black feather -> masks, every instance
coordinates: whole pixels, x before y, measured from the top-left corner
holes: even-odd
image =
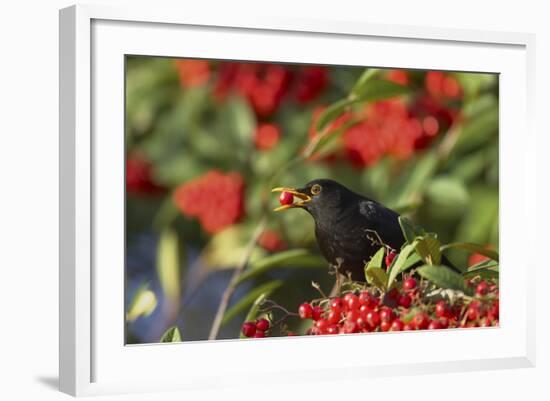
[[[313,218],[315,222],[315,232],[318,245],[322,254],[329,263],[339,267],[341,273],[345,274],[349,272],[353,280],[364,281],[364,266],[378,250],[384,244],[398,252],[405,241],[399,222],[399,214],[377,202],[356,193],[335,181],[326,179],[316,179],[297,191],[311,196],[311,201],[307,202],[303,207]],[[311,188],[315,185],[321,188],[319,193],[313,194]]]

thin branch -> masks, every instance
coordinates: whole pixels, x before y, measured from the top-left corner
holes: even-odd
[[[242,259],[235,269],[229,283],[222,296],[215,316],[213,322],[208,339],[211,340],[215,340],[220,330],[222,320],[228,306],[230,300],[237,286],[240,277],[248,264],[250,258],[259,238],[265,229],[267,220],[264,216],[260,221],[245,249]]]

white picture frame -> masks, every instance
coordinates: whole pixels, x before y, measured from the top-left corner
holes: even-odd
[[[194,14],[187,11],[79,5],[60,10],[60,390],[73,395],[84,395],[244,386],[250,379],[259,383],[271,381],[322,380],[343,376],[361,378],[392,374],[397,375],[535,366],[534,311],[535,283],[528,279],[535,266],[528,239],[512,235],[526,220],[534,233],[536,211],[527,201],[535,192],[534,136],[530,114],[534,108],[534,36],[529,34],[370,24],[364,22],[279,19],[248,15],[240,18]],[[310,338],[286,338],[246,341],[221,341],[125,347],[123,336],[123,224],[119,224],[123,215],[123,116],[123,54],[134,54],[272,61],[279,61],[496,72],[500,74],[501,196],[501,326],[495,329],[447,330],[440,332],[387,333],[366,337],[362,335]],[[245,361],[250,357],[269,358],[271,364],[249,367]],[[347,347],[356,357],[348,362],[338,358]],[[403,338],[413,338],[416,348],[403,350]],[[371,60],[365,60],[365,52],[351,52],[349,49],[373,50]],[[523,271],[514,273],[514,286],[510,285],[512,266],[522,266]],[[263,46],[255,46],[261,37]],[[323,356],[316,352],[322,346]]]

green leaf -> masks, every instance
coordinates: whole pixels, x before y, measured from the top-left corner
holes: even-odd
[[[387,291],[388,276],[385,270],[381,268],[372,268],[368,269],[365,269],[365,275],[368,283],[377,287],[383,291]]]
[[[251,290],[230,308],[226,312],[222,320],[222,325],[226,324],[245,310],[251,305],[255,303],[260,296],[268,296],[284,283],[280,280],[273,280]]]
[[[375,268],[382,268],[383,266],[384,261],[384,257],[386,249],[382,246],[372,257],[370,261],[368,263],[366,267],[366,269]]]
[[[464,278],[469,278],[480,275],[483,278],[499,278],[499,265],[496,261],[492,260],[486,260],[479,263],[469,267],[467,269],[463,274]]]
[[[317,120],[316,129],[319,132],[323,130],[328,124],[344,112],[346,108],[354,104],[381,100],[409,93],[410,89],[406,86],[400,85],[390,81],[381,80],[366,82],[368,83],[361,88],[361,91],[356,94],[352,93],[349,98],[342,99],[334,103],[323,111]]]
[[[401,250],[396,258],[392,264],[389,274],[387,288],[390,288],[393,283],[398,275],[398,274],[403,272],[409,269],[421,260],[419,256],[413,253],[415,250],[416,245],[416,241],[413,242],[404,246]]]
[[[358,122],[354,120],[349,120],[343,124],[337,129],[331,130],[328,132],[324,133],[322,137],[318,141],[305,155],[307,157],[314,155],[318,157],[328,153],[332,150],[333,152],[339,145],[337,139],[352,126]]]
[[[374,285],[384,291],[385,291],[387,286],[388,280],[388,276],[386,272],[383,268],[385,250],[384,246],[378,250],[365,267],[365,275],[366,279],[369,284]]]
[[[367,102],[381,100],[407,94],[411,91],[409,87],[385,80],[375,80],[377,81],[372,81],[363,86],[361,90],[357,95],[356,102]]]
[[[342,99],[332,104],[324,110],[320,115],[318,119],[316,124],[316,128],[317,132],[323,131],[326,126],[331,122],[342,114],[347,107],[354,103],[354,101],[349,99]]]
[[[155,309],[157,305],[157,298],[154,292],[149,289],[147,283],[138,288],[130,305],[127,312],[126,316],[127,322],[133,322],[138,318],[143,316],[146,317],[150,315]]]
[[[454,248],[459,249],[465,250],[474,253],[478,253],[498,262],[499,260],[499,256],[498,252],[488,249],[487,249],[482,245],[472,243],[462,242],[456,242],[441,246],[440,250],[443,251]]]
[[[356,82],[351,91],[351,95],[360,96],[365,89],[366,85],[369,84],[372,79],[377,75],[380,70],[375,68],[369,68],[364,71]]]
[[[495,222],[499,220],[499,196],[497,188],[491,188],[484,184],[470,188],[471,199],[468,207],[465,211],[465,215],[462,219],[455,234],[458,241],[468,240],[466,241],[479,244],[489,244],[496,245],[496,242],[491,242],[493,229]]]
[[[421,236],[425,234],[425,230],[420,226],[415,224],[407,218],[403,216],[399,216],[398,219],[400,225],[406,241],[408,244],[412,244],[415,241],[416,237]]]
[[[418,274],[427,279],[437,286],[443,288],[448,288],[461,291],[468,293],[471,291],[466,287],[464,277],[458,273],[445,266],[439,265],[424,265],[417,269]]]
[[[203,167],[196,157],[190,157],[188,153],[184,151],[182,151],[174,155],[162,157],[159,161],[154,164],[153,175],[154,182],[167,187],[175,187],[184,182],[196,177],[203,171]]]
[[[417,239],[416,247],[416,251],[425,263],[432,265],[436,265],[440,264],[441,258],[440,243],[436,235],[432,233],[428,233],[422,237]]]
[[[179,262],[180,258],[179,251],[179,244],[177,232],[173,229],[167,228],[161,232],[157,248],[157,272],[161,287],[163,292],[170,302],[179,302],[180,290],[180,269]]]
[[[282,266],[287,267],[310,268],[326,268],[326,263],[324,259],[318,255],[311,254],[307,249],[295,249],[284,251],[258,259],[249,264],[249,268],[242,274],[237,283],[241,283],[247,280],[258,276],[268,271]]]
[[[246,102],[240,97],[235,96],[230,98],[229,102],[227,103],[228,111],[228,118],[231,130],[241,143],[247,147],[253,143],[251,140],[256,124],[256,120],[253,112],[247,102]]]
[[[499,121],[499,115],[498,102],[495,106],[480,113],[466,123],[463,128],[454,147],[454,152],[467,153],[474,149],[487,143],[494,136],[498,135]]]
[[[176,206],[174,202],[171,194],[165,198],[160,206],[157,211],[153,219],[153,227],[160,231],[164,229],[170,225],[179,215],[179,211]]]
[[[402,175],[400,179],[394,184],[391,198],[393,203],[391,206],[395,205],[406,204],[412,201],[414,201],[422,195],[430,179],[433,177],[437,170],[438,164],[438,158],[435,152],[432,151],[427,153],[413,164],[410,165],[409,172]]]
[[[455,217],[462,215],[469,202],[469,194],[464,185],[463,182],[456,178],[450,177],[437,177],[428,184],[425,191],[426,199],[430,205],[430,209],[433,214]]]
[[[179,330],[177,326],[173,326],[169,328],[168,328],[162,336],[161,335],[160,342],[162,343],[181,342],[182,338]]]

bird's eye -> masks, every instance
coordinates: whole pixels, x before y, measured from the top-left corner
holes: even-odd
[[[311,188],[311,193],[314,195],[316,195],[320,193],[322,188],[319,184],[314,184]]]

